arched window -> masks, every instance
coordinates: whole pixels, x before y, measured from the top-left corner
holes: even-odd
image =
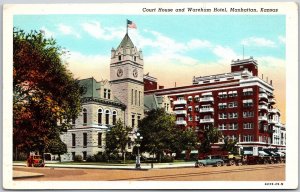
[[[112,115],[113,117],[113,125],[117,124],[116,123],[116,118],[117,120],[116,116],[117,118],[117,112],[115,111],[114,110]]]
[[[110,111],[108,110],[105,111],[105,115],[106,125],[110,124],[109,123],[109,119]]]
[[[87,124],[87,111],[84,107],[83,112],[83,124]]]
[[[101,125],[102,123],[102,116],[103,110],[102,109],[98,109],[98,124]]]

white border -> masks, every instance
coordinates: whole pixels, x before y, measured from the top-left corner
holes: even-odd
[[[294,189],[298,187],[298,89],[298,8],[296,3],[286,2],[274,2],[270,3],[173,3],[142,3],[144,4],[131,3],[97,4],[34,4],[4,5],[3,12],[3,64],[3,83],[3,112],[4,110],[3,119],[3,186],[7,189]],[[141,11],[143,7],[152,8],[160,7],[165,8],[180,8],[184,7],[207,8],[229,8],[233,7],[238,8],[258,8],[262,7],[279,9],[277,13],[229,13],[225,15],[237,15],[241,14],[254,15],[264,15],[277,14],[286,15],[286,78],[286,107],[287,151],[286,176],[286,180],[282,186],[266,186],[264,181],[258,182],[247,181],[245,182],[211,181],[191,182],[159,182],[155,181],[143,182],[132,181],[118,182],[108,182],[104,181],[94,182],[44,182],[12,181],[12,94],[12,44],[13,38],[12,34],[13,26],[13,16],[17,14],[117,14],[134,14],[153,15],[153,13],[144,13]],[[201,15],[225,14],[223,13],[176,13],[154,13],[157,15],[178,14]]]

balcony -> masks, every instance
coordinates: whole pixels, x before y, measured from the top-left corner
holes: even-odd
[[[277,101],[273,98],[269,99],[268,98],[268,102],[271,104],[275,104],[276,102]]]
[[[200,113],[210,112],[214,112],[214,108],[210,107],[211,108],[200,108]]]
[[[268,108],[267,105],[259,105],[259,110],[267,110],[268,112]]]
[[[258,119],[260,121],[268,121],[268,120],[267,116],[259,116]]]
[[[184,120],[177,120],[176,123],[176,125],[187,125],[187,122]]]
[[[270,124],[274,124],[278,123],[278,121],[271,119],[269,119],[268,122]]]
[[[172,103],[175,105],[186,105],[187,103],[187,101],[185,100],[176,100]]]
[[[204,98],[200,98],[200,102],[207,102],[214,101],[214,98],[212,97],[202,97]]]
[[[187,115],[187,111],[185,110],[178,110],[173,112],[177,115]]]
[[[209,118],[205,119],[200,119],[200,123],[214,123],[214,119],[212,118]]]
[[[260,93],[259,95],[259,99],[268,99],[268,95],[265,93]]]
[[[280,115],[280,111],[277,109],[268,109],[268,112],[271,113],[279,113]]]

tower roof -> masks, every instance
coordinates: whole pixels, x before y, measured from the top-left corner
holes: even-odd
[[[126,35],[125,35],[117,49],[119,49],[121,47],[126,48],[126,47],[130,48],[134,48],[135,47],[133,43],[128,34],[127,32]]]

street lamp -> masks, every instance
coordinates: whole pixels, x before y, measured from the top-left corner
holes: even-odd
[[[136,141],[135,139],[137,150],[136,165],[136,169],[141,169],[140,161],[140,157],[139,148],[141,146],[141,142],[143,138],[138,131],[136,134]]]

